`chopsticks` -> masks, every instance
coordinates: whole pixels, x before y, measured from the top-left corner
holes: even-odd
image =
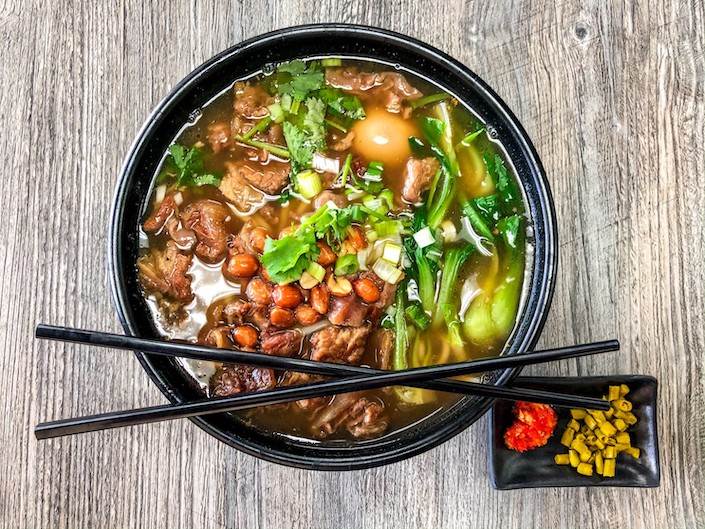
[[[618,350],[620,344],[615,340],[503,357],[497,357],[393,372],[362,367],[326,363],[294,358],[285,358],[253,353],[169,342],[39,324],[36,330],[37,337],[123,349],[133,349],[155,354],[212,360],[346,378],[298,386],[267,390],[229,397],[206,399],[192,402],[121,411],[42,423],[35,428],[35,436],[40,439],[119,427],[237,410],[353,391],[396,385],[405,385],[508,400],[525,400],[562,406],[605,410],[608,404],[600,399],[519,388],[510,388],[453,380],[436,380],[441,378],[528,365],[561,359]]]

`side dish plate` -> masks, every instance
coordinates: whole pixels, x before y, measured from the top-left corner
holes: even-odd
[[[561,435],[571,417],[568,409],[557,408],[558,424],[553,435],[546,446],[521,453],[508,449],[505,445],[503,437],[505,431],[513,423],[512,402],[498,401],[491,410],[490,455],[491,483],[498,490],[547,487],[588,487],[599,486],[651,488],[659,486],[660,476],[656,414],[657,410],[657,381],[654,377],[638,375],[620,375],[616,376],[551,378],[545,377],[519,377],[514,386],[585,395],[598,398],[607,393],[609,385],[627,384],[631,391],[626,397],[633,405],[633,412],[639,421],[629,428],[632,444],[641,450],[640,458],[634,459],[624,454],[617,456],[615,478],[605,478],[595,475],[589,477],[578,474],[571,466],[559,466],[553,461],[556,453],[566,453],[568,449],[560,443]]]

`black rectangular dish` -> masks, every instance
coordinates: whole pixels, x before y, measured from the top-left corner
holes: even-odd
[[[616,460],[616,472],[614,478],[604,478],[598,475],[588,476],[579,475],[573,467],[557,465],[554,461],[555,454],[567,452],[567,448],[560,443],[561,435],[571,417],[569,409],[557,408],[558,424],[553,435],[546,446],[521,453],[508,449],[505,445],[503,437],[505,431],[514,421],[512,402],[498,401],[491,410],[490,449],[491,484],[498,490],[547,487],[609,486],[618,487],[658,487],[660,480],[657,425],[656,421],[657,403],[657,381],[654,377],[639,375],[619,375],[594,377],[519,377],[514,386],[599,397],[607,393],[609,385],[627,384],[631,390],[626,398],[633,403],[633,412],[639,421],[628,429],[634,445],[642,451],[638,460],[621,453]]]

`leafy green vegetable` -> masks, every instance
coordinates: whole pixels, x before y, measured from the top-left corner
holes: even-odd
[[[318,97],[322,99],[333,113],[339,117],[343,117],[352,120],[358,120],[364,118],[366,114],[362,105],[358,97],[354,95],[346,94],[338,89],[330,87],[324,87],[318,93]]]
[[[494,242],[494,236],[489,226],[475,208],[472,201],[465,201],[462,205],[463,211],[468,218],[472,226],[479,234],[490,242]]]
[[[501,215],[499,200],[499,196],[496,194],[475,198],[472,201],[475,208],[488,225],[493,225],[500,219]]]
[[[424,135],[431,145],[438,145],[447,125],[442,120],[425,116],[422,116],[419,120],[420,127]]]
[[[434,111],[439,115],[440,119],[426,117],[421,119],[420,124],[426,138],[430,145],[431,150],[440,162],[443,172],[443,178],[439,181],[435,181],[432,191],[432,199],[428,209],[428,225],[435,230],[441,224],[453,200],[457,186],[457,181],[460,175],[459,166],[454,148],[452,124],[448,107],[445,102],[441,102],[434,107]],[[435,188],[440,184],[440,190]]]
[[[310,168],[314,152],[318,150],[324,150],[326,146],[325,127],[324,123],[325,117],[325,104],[319,99],[310,96],[305,102],[306,112],[300,125],[290,120],[282,122],[283,132],[290,155],[292,178],[295,182],[295,175],[304,169]]]
[[[296,234],[289,235],[279,239],[266,238],[264,252],[260,259],[271,279],[275,283],[282,284],[298,280],[308,265],[320,256],[320,250],[316,244],[315,234],[310,230],[296,230]]]
[[[284,147],[253,139],[252,138],[246,139],[239,136],[237,140],[247,145],[262,149],[283,158],[290,158],[290,153],[288,149]]]
[[[307,111],[304,117],[303,124],[309,136],[308,140],[314,148],[324,150],[326,147],[326,133],[324,124],[326,108],[324,102],[320,99],[309,97],[306,101],[306,105]]]
[[[513,215],[508,217],[503,218],[497,223],[497,227],[500,231],[506,245],[510,248],[515,250],[517,249],[520,236],[520,232],[519,232],[521,225],[520,217],[517,215]]]
[[[501,157],[496,153],[493,158],[490,154],[485,154],[483,158],[489,174],[493,181],[498,191],[500,197],[504,203],[505,211],[511,212],[513,208],[520,207],[521,203],[521,195],[514,180],[509,173]]]
[[[308,135],[298,126],[286,120],[282,125],[284,135],[290,155],[291,169],[292,178],[303,169],[309,167],[313,159],[314,147],[308,140]]]
[[[448,331],[449,342],[454,348],[458,349],[462,348],[464,344],[462,336],[460,332],[460,322],[458,314],[458,308],[457,299],[454,295],[456,291],[456,282],[462,267],[468,258],[476,249],[472,243],[465,246],[452,248],[445,254],[445,264],[443,268],[440,290],[437,304],[433,319],[435,325],[438,325],[441,320],[445,321]]]
[[[436,283],[437,269],[437,260],[431,259],[429,254],[432,252],[440,253],[441,249],[439,242],[421,249],[415,240],[412,236],[403,238],[403,243],[409,262],[409,267],[405,270],[407,274],[416,281],[418,287],[419,295],[423,309],[429,313],[433,311],[435,304]],[[415,233],[427,226],[426,213],[426,208],[422,205],[416,212],[413,219],[411,229],[412,233]]]
[[[345,168],[347,166],[346,173],[348,175],[351,186],[354,188],[365,191],[373,195],[380,193],[384,188],[384,184],[382,175],[384,168],[383,163],[374,161],[370,162],[363,177],[359,177],[355,175],[354,171],[349,171],[350,168],[346,158]],[[347,189],[346,193],[354,192],[354,189]]]
[[[406,315],[412,322],[416,326],[421,330],[427,330],[431,323],[431,319],[427,313],[423,309],[421,305],[417,302],[413,302],[408,306],[406,308]]]
[[[160,183],[164,182],[172,178],[176,178],[176,184],[178,187],[185,186],[219,185],[223,176],[210,172],[204,172],[204,162],[203,160],[204,152],[201,148],[194,146],[187,151],[182,145],[177,144],[173,144],[168,149],[169,155],[166,162],[166,166],[159,176],[158,179]]]
[[[505,339],[510,333],[515,321],[521,296],[521,289],[523,278],[525,259],[524,253],[521,249],[523,245],[523,235],[521,219],[517,214],[500,220],[498,224],[508,249],[509,268],[491,293],[484,292],[473,300],[466,314],[463,329],[465,336],[474,343],[483,344],[499,339]]]
[[[408,138],[408,142],[412,153],[416,158],[424,158],[432,155],[431,151],[425,143],[419,137],[413,136]]]
[[[394,326],[395,334],[395,346],[393,360],[393,366],[394,370],[403,370],[408,368],[408,361],[406,356],[408,345],[407,326],[406,328],[405,314],[406,282],[402,281],[398,286],[396,292]]]
[[[296,60],[280,65],[277,69],[279,81],[277,85],[277,90],[280,95],[291,95],[295,101],[303,101],[307,96],[310,93],[320,89],[324,81],[324,75],[313,62],[307,65],[302,61]]]

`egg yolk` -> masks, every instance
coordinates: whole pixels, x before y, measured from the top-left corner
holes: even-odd
[[[366,118],[357,122],[351,129],[355,134],[352,145],[354,151],[371,161],[379,161],[385,164],[396,165],[404,163],[411,154],[408,138],[416,134],[417,130],[413,123],[396,114],[390,113],[381,109],[373,109],[367,112]]]

